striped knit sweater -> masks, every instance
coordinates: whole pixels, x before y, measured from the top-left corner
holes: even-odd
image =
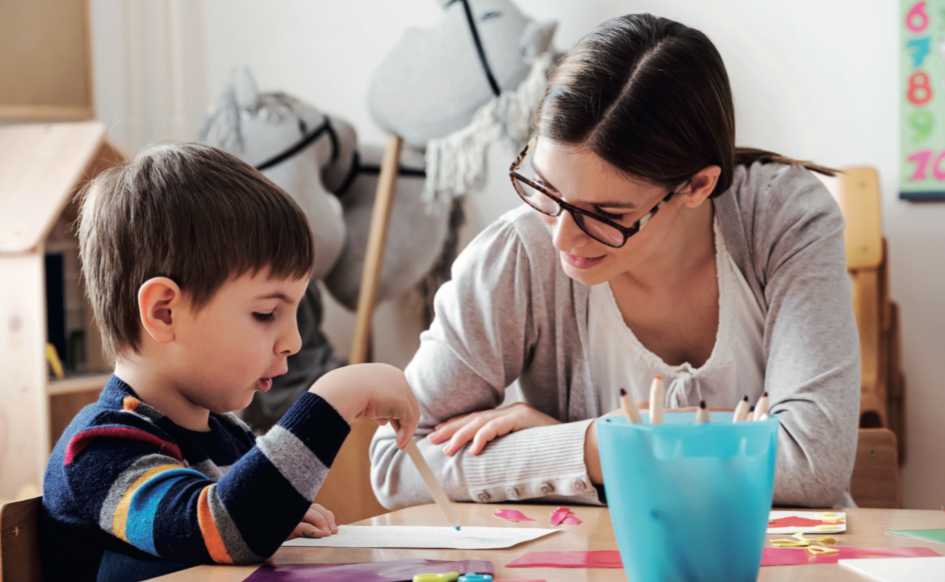
[[[328,469],[349,431],[348,423],[323,399],[307,391],[269,432],[257,439],[234,414],[210,414],[210,432],[195,432],[178,426],[138,398],[131,387],[113,375],[97,402],[81,410],[61,436],[48,463],[44,485],[43,545],[48,579],[140,580],[200,563],[248,563],[261,561],[272,554],[300,522],[327,475]]]

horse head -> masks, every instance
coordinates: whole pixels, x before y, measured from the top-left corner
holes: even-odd
[[[431,28],[408,28],[372,75],[368,97],[369,110],[377,124],[392,133],[402,136],[407,144],[421,149],[430,140],[448,135],[465,127],[479,109],[502,92],[514,89],[528,76],[533,59],[550,50],[556,22],[535,22],[525,15],[509,0],[446,0],[442,2],[443,12]]]
[[[332,268],[341,254],[346,236],[341,205],[332,192],[339,188],[347,175],[356,147],[356,135],[350,124],[337,118],[333,118],[297,98],[282,92],[260,92],[250,71],[244,67],[234,71],[217,104],[206,120],[200,136],[201,141],[229,152],[257,168],[292,197],[305,213],[315,238],[315,255],[314,278],[320,278]]]

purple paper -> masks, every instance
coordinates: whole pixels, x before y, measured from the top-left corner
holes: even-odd
[[[398,560],[366,563],[338,564],[297,564],[276,566],[265,564],[255,571],[245,582],[300,582],[307,581],[356,582],[389,582],[410,581],[416,573],[441,573],[455,571],[462,573],[470,572],[493,573],[494,568],[491,562],[483,560],[472,560],[452,561],[417,559]]]

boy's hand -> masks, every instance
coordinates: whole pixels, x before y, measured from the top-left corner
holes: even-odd
[[[338,530],[333,513],[331,511],[319,504],[313,503],[307,511],[301,522],[295,528],[290,535],[289,539],[300,537],[319,538],[334,534],[338,532]]]
[[[310,390],[328,401],[350,424],[357,418],[366,418],[382,423],[391,422],[396,431],[398,447],[404,448],[415,433],[419,418],[419,406],[401,369],[385,364],[374,363],[353,365],[333,370],[316,381]]]

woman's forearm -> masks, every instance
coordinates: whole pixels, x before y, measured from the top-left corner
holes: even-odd
[[[585,437],[592,420],[581,421],[533,428],[510,434],[494,441],[479,455],[473,455],[464,450],[451,457],[444,454],[441,447],[433,445],[426,439],[419,441],[418,446],[453,501],[471,501],[487,503],[549,497],[567,497],[578,503],[600,503],[587,469],[584,456]],[[372,482],[380,502],[387,508],[402,507],[430,501],[419,475],[407,456],[395,446],[392,432],[386,427],[379,430],[371,446]]]

